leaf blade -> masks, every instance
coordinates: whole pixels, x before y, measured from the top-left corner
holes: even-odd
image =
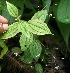
[[[37,62],[39,58],[41,53],[42,49],[40,42],[37,40],[35,41],[31,44],[29,48],[30,50],[30,52],[33,58],[34,58]]]
[[[41,65],[41,64],[38,63],[35,65],[36,73],[43,73],[43,69]]]
[[[29,20],[28,23],[29,31],[34,34],[40,35],[51,34],[51,32],[47,25],[47,24],[40,20],[36,19],[34,20]]]
[[[40,11],[39,11],[36,13],[34,15],[31,19],[31,20],[38,19],[44,21],[45,21],[46,17],[47,16],[48,16],[47,10],[42,10]]]
[[[24,51],[27,49],[32,42],[33,40],[33,35],[30,36],[30,38],[27,37],[23,34],[22,34],[19,41],[20,42],[21,50]]]
[[[7,7],[7,9],[10,15],[14,17],[17,17],[18,15],[18,9],[12,4],[6,1]]]
[[[31,64],[33,60],[33,57],[32,57],[29,49],[28,49],[24,51],[24,55],[21,57],[21,61],[25,62],[23,63]]]
[[[28,30],[28,23],[26,21],[22,21],[22,20],[18,23],[20,23],[19,27],[19,31],[23,33],[26,37],[30,38],[30,32]]]
[[[8,48],[3,41],[3,40],[0,39],[0,47],[4,48],[3,49],[1,52],[0,57],[0,59],[5,55],[8,50]]]
[[[58,7],[57,13],[57,17],[59,21],[66,24],[70,23],[70,0],[61,0]]]
[[[9,24],[9,29],[5,32],[4,33],[1,37],[2,39],[6,39],[10,38],[14,36],[19,32],[18,27],[19,22],[16,22],[14,23],[10,25]]]

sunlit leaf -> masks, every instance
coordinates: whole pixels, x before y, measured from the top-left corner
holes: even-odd
[[[12,24],[15,20],[15,17],[12,17],[9,13],[7,9],[6,4],[3,8],[2,12],[2,16],[6,18],[8,21],[8,23]]]
[[[23,33],[26,37],[30,38],[30,32],[27,30],[29,29],[28,24],[26,21],[22,21],[22,19],[19,23],[18,28],[19,26],[18,30]]]
[[[21,50],[24,51],[27,49],[32,42],[33,40],[33,34],[30,35],[30,38],[26,37],[23,33],[20,38],[20,39],[19,43],[20,41]]]
[[[17,17],[18,15],[18,9],[12,4],[6,1],[7,7],[7,9],[10,15],[14,17]]]
[[[23,15],[22,14],[24,10],[24,0],[20,0],[16,1],[18,0],[15,0],[11,1],[13,0],[8,0],[8,2],[12,3],[14,5],[18,8],[18,11],[19,15]]]
[[[7,39],[13,37],[14,36],[19,32],[18,28],[19,22],[16,22],[14,23],[10,25],[9,24],[9,29],[3,34],[1,38],[3,39]]]
[[[52,34],[46,23],[45,23],[41,20],[35,19],[33,20],[29,20],[28,23],[29,28],[28,28],[31,33],[39,35]]]
[[[48,16],[47,10],[42,10],[40,11],[39,11],[36,13],[34,15],[31,19],[31,20],[38,19],[44,21],[45,21],[46,17],[47,16]]]
[[[50,19],[49,14],[50,13],[51,13],[50,7],[51,3],[51,0],[42,0],[45,11],[46,9],[48,14],[46,17],[46,18],[45,22],[48,23]]]
[[[37,40],[35,41],[31,44],[29,48],[30,50],[30,52],[33,58],[37,61],[39,59],[42,49],[40,42]]]
[[[43,69],[41,65],[41,64],[38,63],[35,65],[36,73],[43,73]]]
[[[51,0],[42,0],[44,6],[47,6],[44,8],[48,11],[46,12],[49,12],[49,9],[51,4]]]
[[[18,22],[16,22],[10,25],[9,24],[9,29],[0,37],[3,39],[7,39],[13,37],[18,33],[20,32],[24,34],[26,37],[30,37],[30,32],[29,34],[28,28],[26,22],[20,21]]]

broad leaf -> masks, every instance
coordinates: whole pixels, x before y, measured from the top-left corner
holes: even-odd
[[[39,35],[51,34],[51,32],[46,23],[45,23],[41,20],[36,19],[32,20],[29,20],[28,23],[29,28],[28,28],[31,33]]]
[[[70,24],[65,25],[65,24],[58,21],[57,16],[57,10],[59,2],[60,1],[55,1],[53,5],[53,12],[57,22],[57,24],[60,30],[65,42],[66,42],[67,47],[68,47],[68,43],[70,31]],[[57,4],[56,6],[54,5]],[[63,14],[65,11],[62,13]],[[64,8],[63,7],[63,9],[64,9]],[[60,13],[60,15],[61,15],[61,14]]]
[[[20,41],[21,50],[24,51],[26,50],[33,41],[33,34],[30,35],[30,38],[26,37],[23,33],[20,38],[20,39],[19,43]]]
[[[66,25],[62,23],[58,22],[58,26],[59,26],[61,32],[65,42],[66,42],[67,47],[68,47],[68,43],[70,32],[70,24]]]
[[[57,13],[57,17],[60,22],[68,24],[69,22],[70,24],[70,0],[61,0],[58,7]]]
[[[51,1],[52,0],[42,0],[43,4],[45,10],[47,10],[47,14],[48,14],[46,17],[46,18],[45,22],[48,23],[50,19],[49,14],[50,12],[51,14],[51,10],[48,9],[50,9]]]
[[[19,23],[19,24],[18,28],[19,26],[18,30],[23,33],[26,37],[30,38],[30,32],[28,30],[29,26],[28,28],[28,23],[26,21],[22,21],[22,19]]]
[[[49,12],[49,9],[51,4],[51,0],[42,0],[44,6],[47,6],[44,8],[48,11],[46,12]]]
[[[41,65],[41,64],[38,63],[35,65],[36,73],[43,73],[43,69]]]
[[[23,15],[22,14],[24,10],[24,0],[23,1],[21,0],[16,1],[18,0],[0,0],[0,12],[1,10],[0,14],[6,18],[7,18],[7,19],[10,24],[14,22],[14,17],[12,17],[9,13],[7,9],[6,2],[7,1],[14,5],[18,8],[19,15]]]
[[[9,24],[9,28],[1,37],[2,39],[6,39],[10,38],[14,36],[19,32],[18,28],[19,22],[16,22],[14,23],[10,25]]]
[[[15,20],[15,18],[10,15],[7,9],[6,4],[3,8],[2,12],[2,16],[6,18],[8,21],[8,23],[12,24]]]
[[[10,15],[14,17],[17,17],[18,15],[18,9],[12,4],[6,1],[7,7],[7,9]]]
[[[42,48],[40,43],[37,39],[36,41],[32,41],[34,42],[30,45],[29,50],[30,48],[30,52],[33,58],[34,58],[37,62],[39,58],[42,50]]]
[[[29,33],[27,25],[25,21],[18,21],[20,22],[16,22],[10,25],[9,24],[9,29],[3,34],[1,38],[3,39],[7,39],[12,37],[16,35],[17,33],[22,32],[25,36],[29,38],[30,37],[30,33]]]
[[[0,39],[0,47],[2,47],[3,48],[0,54],[0,58],[1,58],[5,55],[8,50],[8,48],[3,41],[3,40]]]
[[[23,15],[22,14],[24,10],[24,0],[17,0],[19,1],[15,0],[9,0],[11,1],[7,0],[5,0],[11,3],[17,7],[18,9],[19,15]]]
[[[38,19],[44,21],[45,21],[46,17],[47,16],[48,16],[47,10],[42,10],[40,11],[39,11],[36,13],[34,15],[31,19],[31,20]]]
[[[23,63],[31,64],[33,60],[33,57],[32,57],[29,49],[28,49],[24,51],[24,55],[21,57],[21,61],[25,62]]]

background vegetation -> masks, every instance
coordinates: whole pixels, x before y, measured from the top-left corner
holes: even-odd
[[[47,58],[52,51],[53,53],[54,49],[61,51],[61,52],[64,56],[69,58],[70,53],[69,46],[69,42],[70,26],[70,12],[69,10],[70,4],[69,0],[22,0],[24,1],[20,0],[1,0],[0,3],[0,15],[1,15],[8,19],[9,23],[9,30],[3,34],[0,38],[1,53],[0,58],[2,59],[5,54],[7,54],[8,51],[12,50],[12,51],[15,55],[16,56],[20,55],[19,59],[24,63],[29,65],[33,65],[33,66],[36,70],[37,73],[43,73],[44,67],[47,63]]]

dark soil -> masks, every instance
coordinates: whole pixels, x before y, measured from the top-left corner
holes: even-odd
[[[34,67],[30,67],[32,66],[27,64],[22,63],[18,58],[20,57],[16,57],[12,52],[8,52],[4,57],[4,59],[2,61],[2,68],[3,66],[1,73],[36,73]],[[64,57],[60,52],[55,50],[56,51],[52,51],[52,54],[48,56],[47,62],[47,66],[44,66],[43,64],[44,72],[45,73],[70,73],[70,69],[69,71],[70,67],[70,60],[66,58],[64,58]]]

